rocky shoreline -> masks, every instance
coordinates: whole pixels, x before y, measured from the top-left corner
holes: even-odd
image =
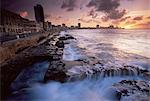
[[[63,53],[65,45],[67,40],[76,40],[75,38],[69,35],[60,36],[59,33],[55,33],[52,35],[50,35],[46,38],[41,41],[36,45],[28,48],[26,49],[13,59],[11,61],[7,61],[6,63],[1,66],[1,78],[2,84],[1,82],[2,93],[4,97],[10,93],[9,88],[9,87],[11,83],[17,76],[21,71],[24,68],[31,65],[36,62],[48,60],[50,64],[43,81],[44,83],[52,81],[57,81],[63,83],[67,82],[71,82],[79,80],[82,80],[88,77],[89,78],[96,79],[100,77],[103,78],[107,77],[120,76],[140,76],[147,80],[150,80],[150,71],[141,69],[135,66],[126,65],[118,67],[113,67],[109,68],[105,67],[103,63],[94,57],[89,57],[87,58],[74,61],[65,61],[61,58],[63,58]],[[140,91],[140,95],[143,94],[144,100],[144,101],[148,101],[148,100],[150,93],[150,85],[148,82],[142,81],[134,81],[130,80],[128,81],[122,81],[116,84],[112,85],[112,88],[116,90],[116,95],[120,101],[125,101],[125,100],[130,98],[130,96],[135,95],[136,99],[137,98]],[[137,89],[137,88],[141,88],[144,86],[146,90],[141,91],[141,89]],[[129,94],[124,93],[124,89],[129,92]],[[143,101],[142,97],[141,99],[136,101]],[[130,88],[134,87],[135,85],[135,89],[131,89]],[[130,87],[126,89],[127,86],[132,86]],[[133,90],[134,90],[134,93],[130,93]],[[138,84],[137,83],[141,85],[136,86]],[[134,98],[130,100],[133,101]],[[124,88],[123,90],[122,92],[122,88]]]
[[[55,47],[55,43],[59,40],[58,39],[59,32],[56,32],[52,34],[50,33],[46,39],[46,37],[42,39],[35,45],[29,47],[18,54],[11,59],[8,60],[1,64],[1,95],[2,99],[9,95],[11,91],[10,90],[10,85],[13,81],[19,74],[23,69],[37,62],[48,60],[50,61],[61,57],[62,51],[59,50],[59,52],[57,51],[58,49],[56,45]]]
[[[116,94],[120,101],[149,101],[150,99],[150,84],[149,86],[148,82],[144,81],[139,81],[141,80],[137,81],[132,80],[134,81],[128,80],[122,80],[121,82],[114,84],[112,88],[116,91]]]
[[[87,57],[89,58],[72,61],[65,61],[60,59],[52,61],[51,62],[49,67],[45,75],[44,81],[46,82],[51,81],[57,81],[62,83],[67,82],[71,82],[86,79],[84,78],[96,79],[108,77],[123,76],[139,76],[143,78],[147,81],[146,81],[126,80],[124,80],[120,82],[117,84],[112,85],[112,88],[116,90],[116,97],[117,97],[119,101],[126,101],[126,99],[127,99],[131,101],[137,100],[135,101],[149,101],[150,91],[150,86],[149,82],[146,82],[149,81],[150,81],[150,71],[146,70],[143,69],[136,66],[129,65],[125,65],[118,67],[114,67],[108,68],[103,65],[99,60],[94,57]],[[123,93],[119,88],[121,87],[123,88],[125,84],[128,88],[128,81],[129,82],[133,83],[129,85],[134,89],[127,88],[126,88],[129,92],[131,92],[133,89],[135,93],[129,93],[129,96],[125,96],[125,99]],[[66,40],[74,40],[76,39],[72,37],[68,35],[67,34],[66,38],[62,37],[58,38],[62,41],[64,41],[64,43],[67,43]],[[138,99],[139,92],[142,97],[141,99]],[[136,88],[143,88],[141,87],[145,87],[144,90],[138,89]],[[133,98],[129,98],[132,96],[134,96]],[[134,88],[135,86],[135,90]]]

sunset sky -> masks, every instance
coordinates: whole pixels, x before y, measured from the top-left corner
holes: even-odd
[[[136,28],[150,28],[150,0],[2,0],[2,8],[4,8],[10,10],[19,14],[23,17],[28,19],[35,20],[34,15],[34,8],[33,8],[36,4],[40,4],[43,6],[44,10],[45,17],[45,21],[49,21],[53,23],[54,24],[60,24],[64,23],[69,26],[72,25],[77,25],[78,22],[80,22],[82,27],[94,27],[98,24],[101,26],[107,26],[112,25],[129,29]]]

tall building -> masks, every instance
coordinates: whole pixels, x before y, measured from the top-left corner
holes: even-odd
[[[44,14],[43,7],[41,5],[37,4],[38,5],[34,6],[35,16],[36,21],[39,22],[44,22]]]
[[[81,23],[78,23],[78,28],[81,28]]]

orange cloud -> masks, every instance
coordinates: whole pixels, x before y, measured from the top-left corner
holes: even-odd
[[[128,17],[121,18],[120,21],[121,22],[125,21],[130,18],[132,17],[130,16],[126,16]]]
[[[150,20],[149,22],[150,16],[146,16],[142,15],[144,16],[136,16],[132,17],[134,16],[129,16],[122,18],[118,20],[112,21],[112,25],[113,23],[114,25],[128,29],[134,29],[137,28],[135,29],[139,28],[142,29],[140,28],[144,29],[145,27],[145,29],[150,28]]]
[[[126,22],[124,23],[129,25],[130,24],[135,24],[136,22],[137,21],[129,20]]]
[[[150,16],[148,16],[147,19],[150,19]]]
[[[134,20],[138,20],[138,21],[143,19],[143,16],[139,16],[132,19]]]
[[[139,28],[150,29],[150,20],[149,22],[145,22],[141,23],[135,25],[134,27]]]
[[[24,12],[20,12],[20,16],[24,18],[26,18],[28,16],[28,12],[26,11],[22,11]]]
[[[124,17],[120,19],[112,21],[112,25],[113,24],[117,26],[124,27],[124,25],[127,25],[135,23],[135,21],[133,22],[131,18],[131,16],[127,16],[125,17]]]

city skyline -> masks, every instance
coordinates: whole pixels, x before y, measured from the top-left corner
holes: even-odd
[[[54,24],[59,24],[65,23],[67,26],[76,25],[80,22],[82,27],[94,27],[97,25],[104,27],[106,27],[110,25],[121,27],[128,29],[137,28],[150,28],[150,5],[149,7],[150,0],[48,0],[44,1],[40,0],[24,1],[6,0],[2,2],[2,8],[13,11],[14,12],[19,14],[23,17],[31,20],[35,20],[34,13],[34,6],[38,4],[42,5],[44,10],[45,21],[48,21],[53,23]]]

